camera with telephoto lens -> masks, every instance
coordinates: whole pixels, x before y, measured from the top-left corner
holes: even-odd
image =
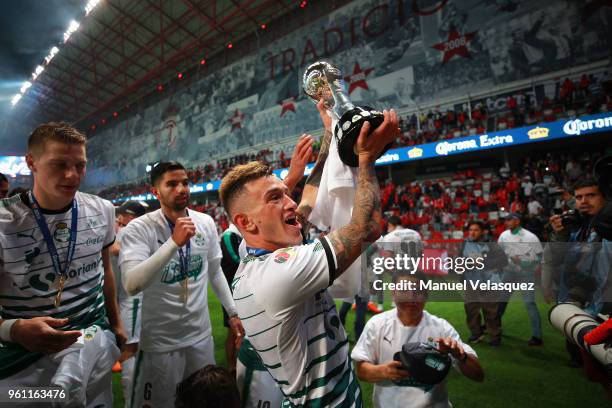
[[[580,229],[582,225],[582,218],[580,214],[577,210],[569,210],[561,213],[561,219],[563,227],[570,232],[574,232]]]
[[[612,155],[611,155],[600,158],[595,165],[593,173],[598,182],[600,191],[603,193],[606,198],[606,203],[593,220],[593,227],[600,237],[607,240],[612,240]]]

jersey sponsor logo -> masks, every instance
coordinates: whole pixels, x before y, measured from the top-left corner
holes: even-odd
[[[196,245],[200,246],[204,246],[206,243],[206,239],[204,235],[200,233],[196,233],[195,237],[194,238]]]
[[[180,263],[173,259],[164,267],[162,272],[161,283],[172,284],[179,282],[184,279],[181,269]],[[192,255],[190,261],[189,266],[189,270],[187,274],[189,278],[197,279],[200,274],[202,270],[203,261],[201,255]]]
[[[29,285],[33,288],[40,291],[44,292],[48,292],[54,283],[56,277],[54,273],[50,272],[43,274],[37,274],[30,277],[28,281]]]
[[[83,332],[83,336],[86,341],[92,340],[95,336],[98,331],[98,327],[95,325],[85,329]]]
[[[286,248],[276,251],[274,257],[274,262],[281,264],[283,264],[287,262],[295,253],[295,249],[291,247],[287,248]]]
[[[35,258],[41,253],[40,248],[36,247],[34,248],[26,251],[24,255],[25,261],[28,265],[31,265]]]
[[[94,238],[87,238],[86,243],[85,241],[86,246],[91,246],[99,244],[103,242],[103,236],[97,236]]]
[[[55,283],[56,277],[54,272],[44,272],[43,273],[32,275],[28,280],[29,285],[33,288],[40,291],[45,292],[49,291],[50,289]],[[68,273],[68,278],[70,279],[93,272],[97,271],[97,268],[101,260],[97,260],[90,263],[82,264],[77,268],[70,269]]]
[[[92,217],[87,219],[87,225],[89,229],[95,228],[101,224],[100,221],[96,218]]]
[[[56,223],[54,234],[54,239],[59,242],[65,243],[69,241],[71,236],[71,232],[68,226],[65,222],[61,222],[57,224]]]

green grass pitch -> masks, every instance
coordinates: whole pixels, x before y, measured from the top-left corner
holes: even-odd
[[[516,294],[504,315],[502,346],[495,349],[488,346],[485,341],[474,346],[485,372],[485,380],[482,384],[470,381],[452,369],[447,382],[450,400],[455,408],[470,407],[497,408],[518,407],[522,408],[565,407],[587,407],[591,408],[610,406],[600,385],[590,382],[584,377],[581,369],[567,367],[568,356],[565,351],[563,337],[548,323],[548,312],[551,306],[544,303],[538,304],[542,320],[543,329],[544,347],[529,347],[526,343],[530,335],[529,325],[526,310]],[[431,302],[425,307],[429,312],[447,320],[457,329],[464,341],[469,337],[462,303]],[[222,316],[219,301],[209,289],[209,305],[215,345],[215,357],[218,364],[225,365],[224,342],[226,331],[222,324]],[[113,375],[114,408],[124,407],[119,374]],[[371,407],[372,384],[361,382],[364,406]],[[353,328],[354,312],[350,312],[347,319],[347,329],[350,340],[354,341],[354,332]],[[406,400],[406,407],[411,406]]]

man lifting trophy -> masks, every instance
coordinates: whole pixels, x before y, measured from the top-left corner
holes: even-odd
[[[381,124],[384,118],[382,113],[367,106],[355,106],[349,99],[346,91],[342,74],[339,68],[326,61],[319,61],[310,65],[306,70],[303,77],[303,87],[306,94],[316,103],[323,99],[326,108],[333,111],[339,119],[333,129],[333,133],[337,143],[339,156],[344,164],[353,167],[358,167],[358,159],[354,147],[363,123],[369,121],[373,130]],[[389,144],[382,153],[386,152],[390,146]]]

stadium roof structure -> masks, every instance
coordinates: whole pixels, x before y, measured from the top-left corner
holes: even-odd
[[[161,91],[166,84],[192,72],[226,64],[254,50],[255,42],[251,40],[262,35],[270,36],[268,25],[281,17],[306,7],[307,3],[293,0],[102,0],[79,23],[40,72],[14,108],[13,116],[32,127],[39,123],[61,119],[72,123],[82,129],[94,129],[96,124],[105,124],[108,118],[120,116],[123,110],[128,110],[138,101],[157,90]],[[233,51],[236,56],[227,56]],[[281,35],[277,28],[277,37]]]

